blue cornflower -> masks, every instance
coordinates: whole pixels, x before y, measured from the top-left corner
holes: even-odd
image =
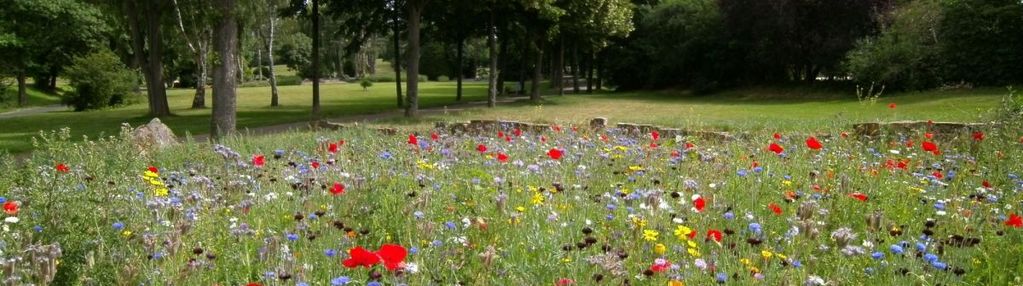
[[[435,247],[439,247],[443,245],[443,242],[440,240],[435,240],[430,244]]]
[[[297,234],[293,233],[288,233],[287,232],[286,237],[289,241],[294,241],[298,240],[299,236]]]
[[[448,221],[446,222],[445,223],[445,227],[450,230],[452,230],[456,229],[457,225],[454,222]]]
[[[747,176],[747,171],[745,169],[741,169],[737,171],[737,175],[741,177],[743,177]]]
[[[947,264],[946,263],[935,260],[935,261],[930,262],[931,266],[932,266],[937,269],[941,270],[945,270],[947,268]]]
[[[125,226],[124,223],[120,222],[114,222],[112,225],[113,228],[118,231],[122,230]]]
[[[386,151],[382,151],[378,156],[382,159],[389,159],[393,158],[393,156],[390,152]]]
[[[923,256],[923,258],[924,260],[930,263],[933,263],[939,260],[938,256],[932,253],[928,253]]]
[[[922,252],[926,250],[926,244],[918,242],[916,244],[916,250]]]
[[[901,246],[897,245],[891,245],[889,249],[891,252],[897,255],[901,255],[903,254],[905,250]]]
[[[719,283],[725,283],[727,280],[727,274],[722,272],[718,272],[715,276],[716,281]]]
[[[382,286],[381,282],[373,281],[368,283],[367,282],[366,286]]]
[[[419,248],[414,246],[410,248],[409,247],[408,251],[410,255],[414,255],[418,253],[419,249]]]
[[[421,211],[415,211],[413,214],[416,219],[423,219],[424,217],[424,213]]]
[[[760,235],[762,232],[762,228],[760,224],[755,222],[754,223],[750,223],[748,227],[750,231],[757,235]]]
[[[755,167],[753,169],[754,172],[759,173],[763,171],[763,167],[759,166]]]
[[[884,258],[884,253],[879,251],[876,251],[872,253],[871,257],[876,260],[879,260]]]
[[[726,220],[730,220],[734,219],[734,213],[730,211],[725,213],[724,212],[723,216]]]
[[[38,225],[37,225],[33,227],[33,230],[37,232],[42,232],[43,228],[42,226]]]
[[[346,276],[342,276],[331,279],[331,285],[333,286],[337,286],[346,285],[352,280],[348,277]]]
[[[328,257],[334,257],[337,253],[337,251],[333,249],[328,249],[324,251],[324,254]]]

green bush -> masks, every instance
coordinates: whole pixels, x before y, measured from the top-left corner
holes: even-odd
[[[74,91],[65,94],[62,99],[65,104],[73,106],[76,111],[95,109],[128,103],[132,98],[137,82],[137,75],[130,70],[109,50],[104,49],[84,56],[76,58],[72,61],[72,65],[65,70],[65,75]]]
[[[360,82],[360,86],[365,90],[363,91],[369,90],[367,89],[373,85],[373,82],[368,78],[363,78]]]
[[[395,81],[394,77],[388,76],[375,76],[371,77],[368,77],[368,79],[374,82],[393,82]]]
[[[446,82],[450,81],[450,78],[442,75],[437,77],[437,82]]]
[[[301,85],[303,80],[302,77],[298,76],[277,76],[277,85],[280,86],[290,86]]]
[[[861,40],[853,50],[849,52],[844,67],[858,83],[865,84],[879,84],[890,90],[915,89],[924,89],[934,87],[941,83],[940,74],[941,69],[938,44],[933,34],[942,19],[938,1],[916,1],[895,11],[892,16],[892,23],[884,29],[879,36]]]

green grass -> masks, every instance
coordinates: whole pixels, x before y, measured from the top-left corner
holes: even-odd
[[[21,107],[17,106],[17,86],[15,85],[10,86],[0,98],[4,98],[5,101],[0,102],[0,113],[14,110],[22,108],[41,106],[43,106],[62,103],[58,94],[53,94],[42,91],[32,87],[31,88],[31,83],[27,91],[28,102],[26,106]]]
[[[526,102],[500,106],[495,109],[478,108],[455,114],[426,117],[419,120],[395,119],[379,123],[414,127],[430,125],[435,121],[464,121],[472,119],[495,119],[537,122],[584,124],[593,117],[606,117],[612,122],[629,122],[712,130],[798,130],[809,131],[831,127],[844,127],[857,122],[916,120],[979,122],[986,120],[1008,91],[998,88],[957,91],[937,91],[902,93],[881,98],[874,104],[858,102],[854,95],[837,94],[833,92],[762,88],[734,90],[708,96],[693,96],[681,91],[602,93],[591,95],[546,96],[543,104],[535,105]],[[896,103],[896,109],[888,109],[888,103]]]
[[[135,126],[148,122],[147,106],[144,102],[139,104],[102,110],[82,112],[57,112],[0,120],[0,148],[15,154],[32,149],[31,138],[42,131],[70,128],[72,136],[78,138],[117,135],[123,121]],[[310,117],[311,85],[280,87],[280,107],[274,108],[269,107],[270,98],[269,87],[238,88],[237,122],[239,130],[281,123],[307,121]],[[369,114],[395,110],[394,86],[382,84],[373,86],[366,92],[357,84],[326,84],[321,86],[321,101],[323,118],[329,118],[360,114]],[[195,110],[190,108],[193,95],[192,89],[175,89],[168,91],[169,102],[173,116],[160,119],[179,135],[208,133],[210,108]],[[454,97],[454,85],[449,83],[422,83],[420,87],[420,107],[426,107],[456,104]],[[484,99],[485,84],[466,84],[464,102]],[[208,105],[213,101],[207,98]]]

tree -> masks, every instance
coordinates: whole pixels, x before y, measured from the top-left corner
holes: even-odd
[[[212,38],[213,20],[210,14],[212,8],[207,1],[201,0],[171,0],[174,7],[178,30],[182,38],[193,55],[193,59],[197,73],[195,73],[196,79],[196,89],[191,107],[195,109],[205,107],[205,101],[208,72],[209,51]]]
[[[101,13],[95,6],[72,0],[37,1],[29,0],[0,0],[0,19],[5,19],[0,22],[0,67],[16,76],[18,83],[18,97],[19,105],[27,104],[26,77],[33,74],[46,82],[37,82],[48,88],[55,88],[56,76],[77,57],[89,53],[102,43],[108,27],[101,19]]]
[[[280,0],[262,0],[254,2],[252,8],[256,24],[256,32],[261,41],[262,46],[266,49],[268,62],[268,79],[271,89],[271,101],[270,106],[275,107],[279,106],[279,93],[276,75],[275,66],[274,48],[275,38],[279,24],[279,13],[278,9],[284,5]]]
[[[418,80],[420,52],[420,25],[423,11],[430,0],[407,0],[406,8],[408,15],[406,20],[407,24],[408,45],[406,53],[407,59],[406,63],[407,65],[407,91],[405,117],[414,117],[418,116]]]
[[[1018,0],[977,0],[975,1],[945,1],[941,10],[943,15],[937,36],[941,42],[940,53],[944,63],[944,73],[948,80],[968,82],[979,85],[1004,85],[1023,82],[1023,69],[1019,68],[1023,60],[1023,3]]]
[[[924,89],[934,87],[942,83],[940,44],[937,33],[942,17],[942,6],[937,0],[922,0],[910,2],[887,15],[890,19],[878,36],[861,39],[855,48],[848,53],[844,66],[857,82],[864,85],[879,84],[887,90]]]
[[[166,6],[166,2],[158,0],[124,0],[122,4],[122,13],[129,28],[132,42],[132,50],[136,61],[142,69],[146,83],[149,108],[149,115],[154,117],[171,115],[164,84],[163,69],[163,56],[164,52],[161,31],[161,24]]]
[[[214,44],[220,59],[214,70],[213,97],[213,111],[211,121],[211,139],[217,139],[235,132],[236,126],[236,106],[237,68],[237,58],[234,56],[238,47],[238,24],[236,19],[235,0],[218,0],[214,3],[218,16],[214,37]]]

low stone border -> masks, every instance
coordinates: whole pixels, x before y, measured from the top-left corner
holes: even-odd
[[[544,124],[514,121],[496,120],[473,120],[468,122],[435,122],[435,129],[443,130],[455,134],[470,134],[477,135],[492,132],[518,129],[531,132],[542,132],[551,131],[552,125]],[[727,141],[736,140],[735,136],[726,132],[688,130],[677,128],[671,128],[647,124],[640,124],[623,122],[616,124],[615,128],[632,135],[639,136],[657,131],[663,138],[671,138],[678,135],[685,136],[691,136],[706,140],[719,141]],[[590,130],[604,130],[609,128],[608,119],[601,117],[590,119],[589,124]]]

